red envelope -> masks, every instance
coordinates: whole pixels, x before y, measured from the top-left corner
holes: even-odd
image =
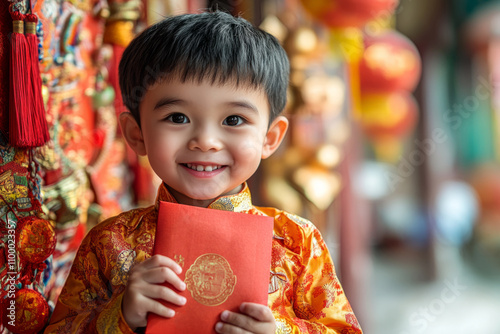
[[[252,302],[267,305],[270,270],[273,227],[274,221],[272,217],[261,216],[210,209],[165,202],[160,203],[154,250],[154,254],[161,254],[173,259],[184,268],[180,277],[187,285],[187,289],[179,294],[187,297],[187,303],[181,307],[165,302],[166,306],[175,310],[176,315],[170,319],[149,313],[146,334],[167,333],[215,333],[215,325],[220,319],[220,315],[223,310],[237,311],[241,302]]]

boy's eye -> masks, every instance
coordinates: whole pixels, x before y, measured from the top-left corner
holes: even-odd
[[[186,115],[179,113],[175,113],[170,115],[165,119],[168,121],[179,124],[189,123],[189,120]]]
[[[241,125],[244,121],[240,116],[233,115],[226,118],[223,123],[224,125],[233,126]]]

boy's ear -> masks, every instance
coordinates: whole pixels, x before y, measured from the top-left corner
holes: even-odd
[[[120,126],[121,126],[122,133],[128,144],[137,154],[142,156],[146,155],[146,151],[145,144],[143,138],[141,129],[133,116],[130,112],[122,112],[119,117]]]
[[[272,155],[278,148],[283,140],[287,130],[289,122],[287,118],[283,116],[278,116],[271,124],[267,132],[263,147],[261,159],[265,159]]]

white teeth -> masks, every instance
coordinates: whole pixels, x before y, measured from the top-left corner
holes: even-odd
[[[189,164],[186,164],[187,167],[196,171],[201,172],[203,171],[210,172],[215,170],[221,168],[221,166],[217,165],[210,166],[196,165],[188,163]]]

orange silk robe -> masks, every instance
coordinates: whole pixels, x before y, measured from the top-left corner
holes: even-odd
[[[272,311],[276,320],[277,328],[276,333],[337,333],[344,334],[363,333],[339,282],[329,253],[320,233],[312,223],[302,218],[277,209],[254,207],[251,202],[250,191],[246,185],[239,194],[218,198],[208,208],[271,216],[275,218],[268,304]],[[152,255],[157,221],[157,204],[150,207],[128,211],[101,223],[91,230],[82,243],[45,333],[133,333],[124,320],[121,310],[122,297],[128,278],[128,273],[133,264],[143,261]],[[158,190],[157,201],[176,201],[163,185]]]

